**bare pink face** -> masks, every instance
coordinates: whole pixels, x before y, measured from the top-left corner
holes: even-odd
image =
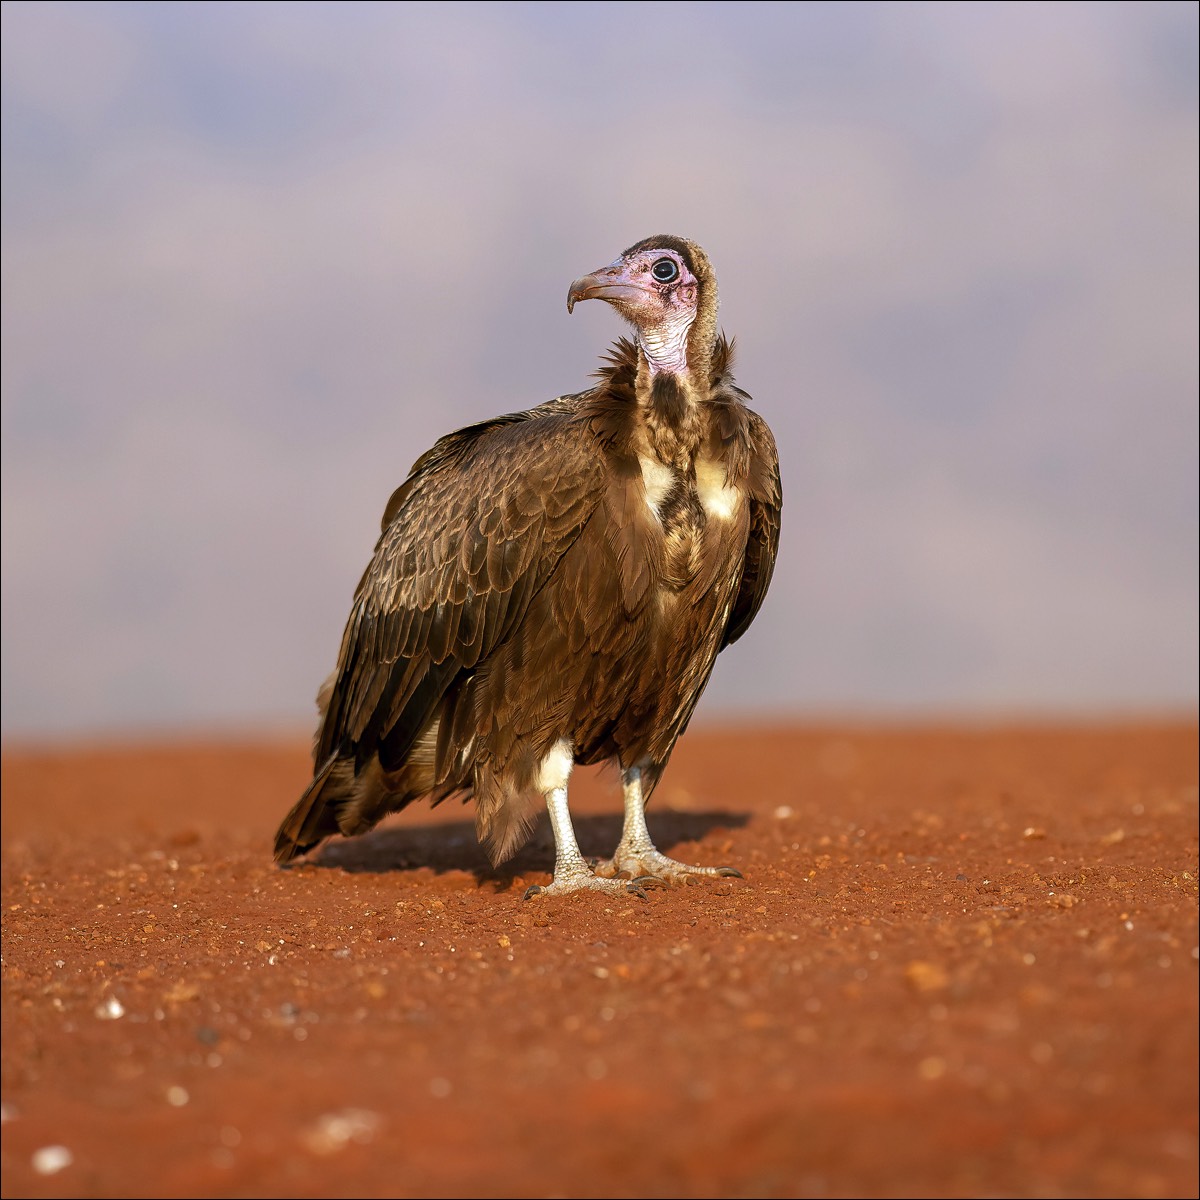
[[[567,305],[569,313],[577,301],[596,298],[606,301],[637,328],[638,340],[653,373],[663,372],[678,373],[687,370],[687,335],[698,311],[699,285],[680,252],[667,248],[643,247],[628,252],[613,263],[573,282],[568,293]]]
[[[686,314],[694,317],[698,299],[698,284],[681,255],[672,249],[645,248],[621,257],[610,265],[574,281],[568,292],[568,311],[572,310],[576,301],[596,298],[609,302],[631,322],[642,329],[664,324],[673,324]]]

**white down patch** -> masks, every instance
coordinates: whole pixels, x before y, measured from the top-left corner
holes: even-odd
[[[698,459],[695,464],[697,493],[702,506],[709,517],[724,521],[731,519],[736,512],[741,499],[741,490],[727,483],[726,470],[724,464],[707,459]]]
[[[676,473],[674,468],[653,457],[639,455],[639,459],[647,504],[656,517],[660,516],[661,505],[673,487],[676,481]]]
[[[566,787],[570,775],[574,764],[573,747],[566,739],[560,739],[551,748],[541,763],[538,772],[536,783],[538,790],[543,794]]]

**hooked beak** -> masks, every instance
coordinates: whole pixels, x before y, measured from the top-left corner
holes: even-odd
[[[644,297],[646,290],[630,281],[624,273],[625,264],[617,263],[576,279],[569,288],[567,300],[568,313],[572,313],[575,302],[590,299],[600,299],[610,302],[636,302]]]

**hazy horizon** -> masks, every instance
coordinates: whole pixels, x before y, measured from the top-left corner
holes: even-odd
[[[3,4],[3,733],[6,739],[307,728],[390,492],[437,435],[583,387],[622,325],[605,305],[564,310],[568,282],[654,231],[685,234],[705,245],[720,278],[723,328],[738,340],[737,378],[778,439],[786,493],[779,569],[757,624],[721,658],[695,723],[789,716],[876,720],[1195,713],[1198,657],[1197,8],[1192,4],[126,4]]]

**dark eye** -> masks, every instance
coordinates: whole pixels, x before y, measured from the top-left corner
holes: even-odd
[[[673,259],[665,257],[656,261],[651,268],[651,273],[657,281],[665,283],[675,280],[679,274],[679,268]]]

